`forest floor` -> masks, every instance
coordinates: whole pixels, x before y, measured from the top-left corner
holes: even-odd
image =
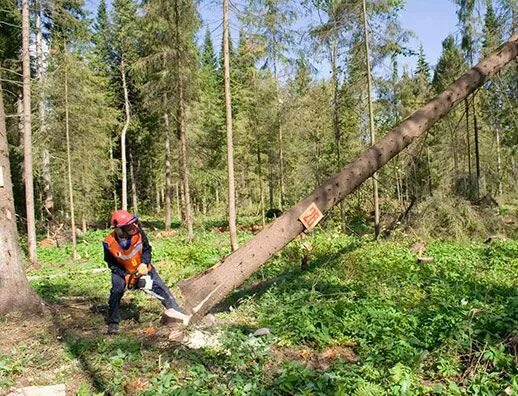
[[[0,320],[0,395],[24,386],[66,384],[68,394],[131,395],[135,394],[228,395],[379,395],[464,394],[493,395],[518,394],[518,240],[464,242],[426,241],[425,255],[434,258],[432,262],[420,263],[409,247],[416,241],[409,238],[375,243],[368,238],[351,237],[332,230],[321,230],[304,240],[312,245],[308,268],[302,269],[300,265],[304,250],[301,240],[291,243],[214,310],[215,322],[186,329],[183,342],[169,340],[169,328],[160,324],[161,305],[151,297],[139,292],[127,292],[123,300],[123,319],[119,334],[107,336],[105,320],[111,278],[103,263],[101,242],[106,231],[89,232],[79,240],[80,261],[72,262],[70,245],[39,250],[40,267],[26,269],[31,284],[46,303],[46,315],[30,318],[11,315]],[[159,226],[147,223],[148,235],[153,247],[154,262],[161,276],[178,296],[177,282],[213,265],[228,252],[228,234],[217,227],[208,226],[205,231],[199,231],[193,244],[186,243],[183,231],[164,233]],[[265,326],[270,334],[256,338],[253,331]],[[240,232],[241,244],[253,235],[250,231]]]

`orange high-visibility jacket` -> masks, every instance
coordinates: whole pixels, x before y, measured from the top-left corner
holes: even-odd
[[[113,232],[105,238],[104,241],[106,247],[116,260],[122,266],[130,273],[135,272],[141,263],[142,251],[143,250],[142,237],[140,233],[132,236],[130,246],[126,249],[122,249],[117,240],[115,232]]]

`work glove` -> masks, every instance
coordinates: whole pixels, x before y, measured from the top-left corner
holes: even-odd
[[[139,265],[137,269],[137,276],[143,276],[148,274],[148,265],[143,263]]]

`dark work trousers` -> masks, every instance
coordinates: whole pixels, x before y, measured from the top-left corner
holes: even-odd
[[[120,302],[125,291],[125,282],[123,277],[112,271],[112,286],[110,291],[109,304],[109,323],[114,323],[118,324],[120,321]],[[160,301],[166,309],[171,308],[183,312],[179,307],[175,299],[170,291],[158,274],[154,266],[149,274],[153,280],[152,291],[158,295],[165,299]]]

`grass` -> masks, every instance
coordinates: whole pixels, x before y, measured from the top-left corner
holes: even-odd
[[[34,323],[14,317],[0,321],[0,329],[5,336],[0,346],[0,391],[22,384],[66,382],[76,394],[213,395],[387,395],[498,395],[518,391],[517,349],[518,329],[518,242],[511,240],[485,243],[430,241],[426,254],[434,259],[432,263],[418,263],[405,242],[372,242],[326,230],[307,238],[313,246],[309,268],[303,271],[299,266],[303,251],[300,241],[293,242],[216,308],[217,326],[202,330],[220,340],[215,346],[197,349],[169,341],[159,322],[161,305],[140,293],[128,293],[124,298],[122,332],[113,338],[104,335],[104,319],[110,284],[108,272],[87,272],[103,266],[101,242],[105,232],[89,232],[80,243],[81,261],[71,262],[69,246],[39,251],[42,268],[28,270],[32,285],[51,307],[52,315]],[[227,233],[209,227],[198,234],[194,243],[188,244],[182,231],[171,237],[157,231],[149,232],[155,263],[167,284],[172,285],[212,265],[229,252]],[[256,338],[252,334],[258,327],[269,327],[270,336]],[[30,379],[33,370],[40,370],[41,376]],[[244,231],[240,237],[242,242],[252,236]]]

